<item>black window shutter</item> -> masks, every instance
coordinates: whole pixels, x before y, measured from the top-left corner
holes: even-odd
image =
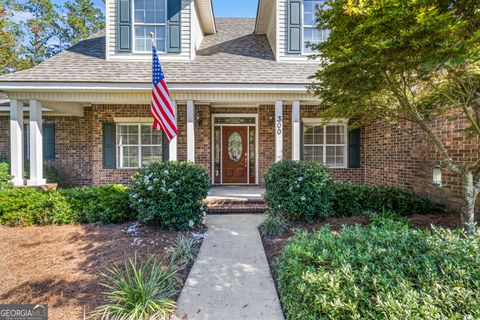
[[[132,41],[131,36],[132,32],[131,9],[131,0],[117,0],[117,39],[116,48],[118,52],[132,52]]]
[[[348,143],[349,147],[348,152],[349,159],[348,160],[348,167],[351,168],[360,168],[360,130],[361,129],[357,128],[349,131],[349,135],[348,136],[349,140]]]
[[[166,138],[166,134],[162,133],[162,161],[169,161],[169,142],[167,136]]]
[[[287,37],[288,44],[288,53],[300,54],[302,49],[302,9],[301,11],[302,5],[301,0],[288,0],[288,39]]]
[[[104,123],[103,126],[103,138],[102,136],[103,142],[103,168],[110,169],[115,169],[115,123]]]
[[[168,16],[168,33],[167,37],[168,41],[167,50],[169,52],[177,53],[181,52],[181,4],[182,0],[168,0],[167,12]]]
[[[55,127],[53,123],[46,123],[42,125],[43,133],[43,154],[44,160],[55,160]]]

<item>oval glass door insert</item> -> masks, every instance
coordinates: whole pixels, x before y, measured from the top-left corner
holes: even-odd
[[[239,162],[240,161],[242,156],[243,146],[242,138],[239,132],[235,131],[229,136],[228,141],[228,153],[231,160],[235,162]]]

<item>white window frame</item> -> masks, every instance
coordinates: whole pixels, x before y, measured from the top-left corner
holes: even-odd
[[[323,163],[330,168],[335,169],[343,169],[348,168],[348,120],[344,119],[334,119],[328,122],[324,122],[322,119],[316,118],[306,118],[301,121],[306,125],[315,125],[323,127],[323,144],[305,144],[304,131],[301,132],[302,136],[302,143],[301,147],[302,149],[302,153],[304,153],[304,148],[306,145],[311,147],[318,146],[323,146]],[[328,165],[326,161],[326,149],[330,146],[336,147],[340,146],[344,146],[344,163],[340,165]],[[344,127],[344,144],[327,144],[326,141],[327,138],[326,129],[327,126],[340,126]]]
[[[161,148],[161,152],[162,156],[161,160],[163,160],[163,136],[162,139],[162,144],[158,145],[159,144],[142,144],[141,139],[141,126],[151,126],[151,124],[146,122],[141,122],[137,123],[133,122],[123,122],[121,123],[116,123],[116,145],[117,167],[119,169],[138,169],[142,167],[142,156],[141,152],[143,147],[153,147],[158,146]],[[138,126],[138,144],[120,144],[121,130],[121,126],[134,126]],[[133,167],[128,167],[123,165],[123,147],[138,147],[138,162],[139,166]]]
[[[301,48],[302,55],[303,55],[307,56],[315,53],[314,51],[310,52],[307,52],[306,50],[305,39],[304,41],[305,28],[307,28],[312,29],[310,28],[316,29],[317,26],[315,25],[306,25],[305,22],[305,8],[304,10],[305,4],[305,0],[303,0],[302,3],[302,10],[301,14],[302,24],[302,31],[301,36],[302,50]]]
[[[163,23],[139,23],[135,22],[135,2],[136,1],[132,0],[131,4],[132,8],[131,12],[132,26],[131,34],[132,36],[132,52],[136,54],[145,54],[150,53],[150,50],[142,51],[136,49],[136,42],[135,27],[138,26],[155,26],[153,27],[160,26],[164,26],[165,28],[165,51],[157,50],[158,53],[163,54],[167,53],[168,35],[167,29],[168,15],[168,0],[165,0],[165,22]]]

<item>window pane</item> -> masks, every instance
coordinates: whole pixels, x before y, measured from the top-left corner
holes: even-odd
[[[166,15],[165,0],[134,0],[135,18],[135,23],[153,23],[151,24],[166,23]]]
[[[152,135],[152,144],[155,145],[162,145],[162,132],[158,130],[155,130],[151,129],[153,130]]]
[[[161,146],[142,146],[142,167],[146,166],[154,162],[163,160],[162,159],[162,150]]]
[[[153,32],[158,52],[165,52],[166,43],[165,26],[138,26],[138,24],[135,28],[135,51],[151,51],[151,40],[150,33]]]
[[[138,147],[136,146],[124,146],[122,152],[123,150],[123,158],[122,156],[123,167],[138,167]]]
[[[142,145],[146,145],[144,144],[151,145],[152,143],[152,136],[151,132],[152,132],[151,126],[143,125],[141,127],[141,141]]]

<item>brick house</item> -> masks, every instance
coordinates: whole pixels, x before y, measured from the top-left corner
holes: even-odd
[[[318,118],[321,103],[308,92],[309,77],[318,67],[318,63],[308,59],[309,49],[305,43],[325,40],[329,32],[317,30],[314,24],[315,0],[259,0],[256,19],[230,18],[215,19],[210,0],[106,0],[106,30],[31,69],[0,77],[0,90],[8,94],[11,103],[0,107],[0,158],[9,157],[16,185],[40,185],[45,183],[43,165],[54,165],[60,172],[62,185],[81,185],[115,183],[128,183],[131,176],[138,168],[157,160],[187,160],[199,163],[209,171],[212,184],[261,184],[267,167],[279,159],[306,159],[327,163],[337,179],[358,183],[396,185],[428,196],[453,208],[459,208],[460,181],[444,171],[444,188],[432,187],[432,167],[440,162],[419,129],[406,124],[393,127],[379,122],[354,130],[348,129],[348,119],[339,119],[322,127]],[[161,133],[152,132],[149,111],[151,72],[150,32],[153,32],[174,105],[180,135],[168,145]],[[437,128],[444,130],[445,136],[457,138],[449,147],[457,151],[458,156],[468,160],[475,156],[475,145],[464,138],[465,123],[455,120],[439,119]],[[30,177],[23,180],[23,162],[29,161]]]

